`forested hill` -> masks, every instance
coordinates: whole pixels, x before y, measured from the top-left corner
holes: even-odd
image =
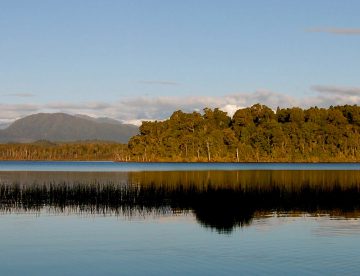
[[[225,112],[218,109],[205,108],[203,115],[197,112],[187,113],[180,111],[174,112],[169,120],[152,122],[143,122],[140,128],[140,134],[130,139],[129,146],[129,153],[132,159],[142,161],[219,161],[262,162],[276,161],[283,162],[324,162],[347,161],[360,161],[360,154],[358,150],[360,146],[360,107],[347,105],[331,107],[327,109],[314,107],[304,110],[300,108],[289,108],[273,110],[264,105],[257,104],[251,107],[238,110],[231,119]]]

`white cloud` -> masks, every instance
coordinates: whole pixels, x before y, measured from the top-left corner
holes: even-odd
[[[295,97],[265,89],[261,89],[251,93],[234,93],[220,97],[212,96],[204,96],[182,97],[178,96],[138,97],[123,99],[116,102],[81,102],[77,103],[61,102],[42,104],[0,104],[0,122],[7,122],[28,115],[41,112],[63,112],[71,114],[83,114],[95,117],[108,117],[120,120],[126,123],[131,123],[139,125],[143,120],[162,120],[170,117],[173,112],[177,110],[182,110],[185,112],[200,111],[206,107],[215,108],[217,107],[226,112],[231,116],[237,110],[241,108],[251,106],[257,103],[264,104],[275,110],[278,107],[290,107],[299,106],[305,108],[312,106],[327,107],[331,105],[354,104],[360,104],[360,88],[354,87],[344,87],[320,85],[316,85],[310,88],[314,91],[313,96],[300,98]]]
[[[143,121],[152,121],[150,122],[159,121],[163,121],[158,119],[140,118],[142,119],[125,120],[121,121],[125,124],[130,124],[134,125],[139,126],[141,125]]]
[[[175,81],[163,80],[141,80],[143,81],[139,81],[137,82],[141,84],[154,85],[180,85],[180,83]]]
[[[227,112],[227,113],[229,116],[233,116],[235,112],[239,109],[243,108],[244,107],[233,104],[228,104],[220,108],[222,111]]]
[[[360,87],[346,87],[326,85],[318,85],[310,87],[318,93],[317,97],[311,98],[307,100],[314,105],[322,106],[339,105],[346,105],[344,104],[355,105],[353,104],[360,105]]]
[[[34,97],[35,95],[31,93],[4,93],[6,94],[1,94],[2,96],[11,97],[16,97],[23,98]]]
[[[39,109],[40,108],[36,105],[30,104],[0,104],[0,122],[7,122],[11,120],[14,120],[20,117],[31,114],[38,111]]]
[[[340,96],[344,95],[353,96],[360,96],[360,87],[347,87],[324,85],[314,85],[316,86],[312,86],[312,89],[320,93],[327,94],[340,95]]]
[[[51,103],[45,106],[49,109],[60,110],[100,110],[105,109],[111,107],[111,104],[107,103],[99,102],[89,102],[76,104],[64,102],[58,102],[54,103]]]
[[[310,28],[312,29],[308,29],[307,32],[326,33],[328,33],[338,35],[360,35],[360,28]]]

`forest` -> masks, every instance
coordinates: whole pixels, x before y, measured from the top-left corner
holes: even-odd
[[[297,107],[289,108],[279,108],[275,111],[264,105],[256,104],[252,106],[237,110],[232,118],[218,108],[212,109],[206,108],[201,112],[184,113],[180,110],[173,113],[169,119],[162,121],[144,121],[140,127],[140,133],[130,139],[129,144],[124,144],[100,142],[59,143],[41,142],[30,144],[6,144],[0,145],[0,160],[113,160],[123,162],[131,161],[136,162],[305,162],[355,162],[360,161],[360,155],[358,151],[360,144],[360,107],[355,105],[333,106],[326,108],[312,107],[308,109],[302,109]]]
[[[198,112],[186,113],[179,111],[174,112],[168,120],[152,122],[143,122],[140,128],[140,134],[131,138],[129,148],[132,158],[136,157],[140,161],[150,161],[223,162],[324,162],[359,161],[360,157],[358,150],[360,143],[360,107],[347,105],[324,108],[312,107],[306,110],[297,107],[291,108],[279,108],[275,111],[264,105],[256,104],[250,107],[237,110],[232,118],[218,108],[213,109],[205,108],[202,114]]]
[[[85,161],[92,161],[96,160],[101,161],[111,161],[119,159],[127,149],[127,145],[116,143],[94,141],[67,143],[56,143],[45,141],[40,141],[33,143],[18,143],[0,144],[0,160],[49,160],[60,161],[64,160]]]

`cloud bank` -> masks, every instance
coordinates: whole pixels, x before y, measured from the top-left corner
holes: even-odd
[[[360,35],[360,28],[311,28],[313,29],[308,29],[307,32],[324,33],[326,33],[338,35]]]
[[[11,97],[16,97],[23,98],[34,97],[35,95],[31,93],[7,93],[5,94],[1,94],[2,96]]]
[[[202,96],[184,97],[176,96],[140,97],[128,98],[113,102],[80,102],[75,104],[68,102],[52,102],[45,104],[0,104],[0,123],[14,120],[32,114],[42,112],[63,112],[71,114],[76,114],[80,113],[96,117],[108,117],[120,120],[126,123],[139,124],[144,120],[162,120],[168,118],[175,110],[182,110],[185,112],[200,111],[206,107],[214,108],[218,107],[232,116],[236,110],[258,103],[264,104],[273,109],[277,107],[291,107],[298,106],[304,108],[312,106],[327,107],[331,105],[360,104],[360,87],[345,87],[325,85],[315,85],[311,87],[313,96],[299,98],[281,93],[265,89],[258,90],[251,93],[237,93],[226,95],[221,97],[211,96]]]
[[[137,82],[141,84],[154,85],[172,85],[176,86],[181,84],[178,82],[166,80],[141,80],[143,81],[139,81]]]
[[[345,95],[350,96],[359,96],[360,94],[360,87],[348,87],[332,86],[314,85],[316,86],[312,86],[312,89],[320,93],[325,94],[331,94],[341,96]]]

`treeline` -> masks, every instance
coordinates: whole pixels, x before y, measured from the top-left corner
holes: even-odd
[[[0,160],[84,160],[86,161],[99,160],[103,161],[108,160],[116,160],[120,158],[119,156],[125,156],[124,152],[127,152],[127,144],[122,144],[106,142],[88,142],[66,143],[53,143],[46,141],[40,141],[35,143],[27,144],[16,143],[12,144],[0,144]]]
[[[175,161],[204,162],[209,161],[222,162],[326,162],[347,161],[354,162],[360,160],[360,155],[358,151],[360,144],[360,107],[347,105],[331,107],[327,109],[314,107],[305,110],[297,107],[291,108],[277,108],[276,112],[264,105],[257,104],[250,107],[238,110],[232,118],[221,110],[205,108],[203,114],[198,112],[186,113],[179,111],[174,112],[167,121],[143,122],[140,128],[140,134],[132,138],[129,143],[129,149],[133,159],[141,161]]]
[[[0,160],[113,160],[125,162],[131,161],[144,162],[154,161],[185,162],[353,162],[360,161],[360,107],[347,105],[331,107],[327,109],[314,107],[308,109],[294,108],[279,108],[275,111],[264,105],[257,104],[250,107],[238,110],[232,118],[218,108],[213,109],[205,108],[202,113],[198,112],[186,113],[179,111],[174,112],[168,120],[154,122],[144,121],[140,127],[140,134],[131,138],[128,144],[108,143],[104,142],[52,143],[44,141],[31,144],[0,144]]]

